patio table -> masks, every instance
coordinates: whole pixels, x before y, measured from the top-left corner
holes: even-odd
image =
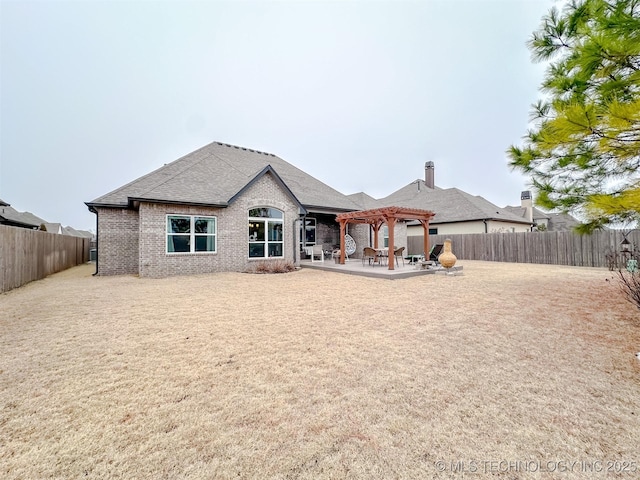
[[[388,258],[389,252],[387,247],[383,248],[381,248],[373,249],[376,251],[376,255],[378,255],[383,261],[384,259],[385,264],[388,264]]]
[[[407,255],[405,258],[409,260],[409,264],[414,265],[418,262],[422,260],[424,260],[424,255]]]

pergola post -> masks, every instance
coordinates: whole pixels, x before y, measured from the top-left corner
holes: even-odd
[[[420,221],[423,227],[423,244],[424,252],[425,257],[429,255],[430,250],[429,233],[429,221],[422,220]],[[429,260],[429,258],[425,258],[425,260]]]
[[[342,264],[346,263],[345,262],[345,241],[346,225],[346,221],[344,220],[340,220],[340,259],[339,263]]]
[[[382,222],[377,221],[371,224],[374,230],[374,241],[373,248],[378,248],[379,240],[379,231],[382,224]]]
[[[389,231],[388,261],[388,270],[394,270],[395,266],[395,240],[394,236],[395,232],[396,217],[386,217],[387,224]]]

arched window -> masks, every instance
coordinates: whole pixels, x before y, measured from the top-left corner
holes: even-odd
[[[249,258],[280,258],[284,256],[283,241],[284,236],[283,231],[283,223],[284,215],[282,211],[269,207],[257,207],[249,210],[248,220],[249,224],[248,235],[249,233]]]

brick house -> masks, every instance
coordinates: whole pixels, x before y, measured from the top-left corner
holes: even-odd
[[[96,273],[100,275],[133,274],[151,277],[231,271],[244,272],[255,262],[276,259],[299,263],[305,245],[321,244],[328,249],[339,243],[339,226],[335,220],[336,214],[361,209],[354,201],[275,155],[221,143],[214,142],[127,184],[86,204],[97,216],[98,255]],[[369,245],[369,228],[365,225],[357,225],[349,232],[359,246]]]
[[[152,277],[231,271],[247,271],[256,261],[283,260],[298,264],[305,255],[305,246],[322,245],[324,251],[336,248],[340,241],[340,227],[336,220],[337,214],[393,206],[434,211],[436,215],[429,228],[429,234],[477,233],[530,231],[532,224],[530,220],[456,188],[443,189],[434,185],[434,162],[425,162],[425,180],[418,179],[384,198],[376,199],[363,192],[346,196],[273,154],[221,143],[214,142],[195,151],[86,204],[97,216],[97,275],[135,274]],[[398,221],[394,228],[394,247],[407,247],[409,238],[425,235],[420,222]],[[355,258],[361,257],[363,247],[372,245],[374,233],[366,223],[347,226],[357,246]],[[386,225],[381,228],[381,246],[388,247],[389,231]]]

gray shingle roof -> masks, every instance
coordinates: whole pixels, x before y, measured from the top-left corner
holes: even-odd
[[[5,223],[30,228],[34,228],[38,227],[46,221],[29,212],[19,212],[4,202],[4,205],[0,205],[0,223]]]
[[[569,231],[574,230],[576,226],[577,226],[581,223],[572,216],[568,214],[560,213],[549,213],[549,230],[554,231]]]
[[[217,142],[214,142],[127,184],[88,203],[89,206],[127,206],[132,199],[178,203],[187,203],[222,206],[226,206],[231,199],[261,172],[270,165],[302,205],[307,209],[315,207],[339,210],[359,210],[358,206],[346,196],[278,157],[272,154]]]
[[[526,208],[519,206],[506,206],[504,209],[520,217],[524,218],[526,214]],[[533,206],[532,211],[533,220],[535,221],[541,219],[548,219],[550,218],[548,214],[540,210]]]
[[[381,206],[378,201],[373,197],[363,192],[358,192],[358,193],[347,195],[353,202],[357,204],[360,210],[368,210],[376,208]]]
[[[379,206],[386,205],[392,205],[431,210],[436,214],[431,223],[436,224],[480,220],[495,220],[529,224],[523,218],[493,204],[482,197],[472,195],[455,188],[442,189],[437,187],[433,189],[426,186],[424,180],[416,180],[386,197],[378,200]]]
[[[580,222],[572,216],[568,214],[554,212],[548,213],[541,210],[533,206],[533,217],[534,223],[540,220],[546,219],[548,222],[548,231],[572,231]],[[506,206],[505,209],[517,215],[524,217],[525,213],[525,209],[523,207],[511,206]]]
[[[70,226],[63,226],[62,229],[62,234],[65,235],[77,237],[88,238],[93,238],[94,235],[91,232],[83,230],[77,230],[74,228]]]

